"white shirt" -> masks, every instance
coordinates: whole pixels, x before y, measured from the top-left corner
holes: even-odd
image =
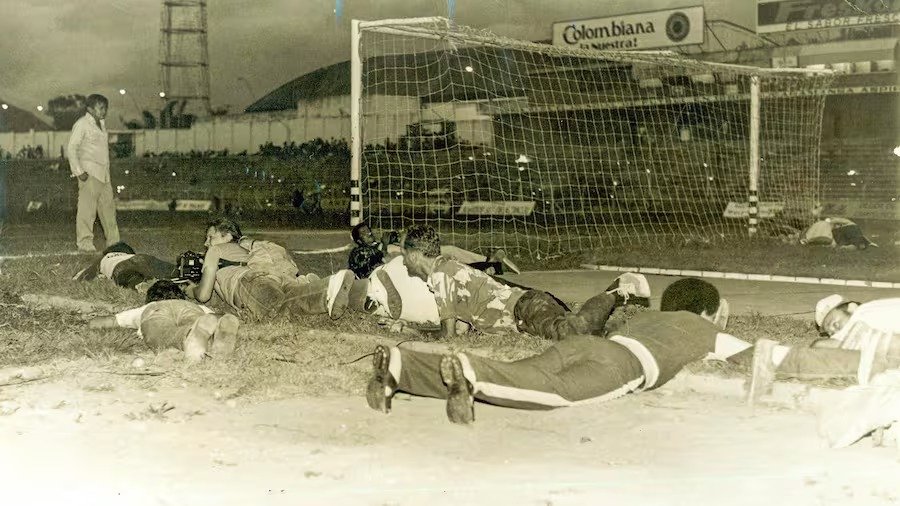
[[[122,262],[134,256],[133,254],[124,253],[122,252],[112,252],[105,255],[101,260],[99,269],[102,276],[112,279],[113,272],[115,267]]]
[[[375,268],[369,278],[370,284],[368,296],[380,304],[374,314],[414,323],[426,323],[439,324],[440,320],[434,295],[424,281],[414,276],[410,276],[401,256],[397,256],[385,264]],[[377,277],[377,271],[384,271],[389,277],[400,295],[402,306],[400,315],[389,315],[387,290]]]
[[[859,383],[865,385],[870,379],[874,358],[878,352],[887,350],[893,338],[900,335],[900,298],[884,298],[865,303],[858,306],[846,323],[832,338],[841,342],[840,348],[860,351],[861,355],[858,376]]]
[[[106,184],[110,181],[109,168],[109,155],[108,134],[105,124],[105,120],[100,120],[99,128],[96,120],[89,112],[77,120],[73,126],[67,145],[66,152],[72,174],[77,177],[84,172]]]

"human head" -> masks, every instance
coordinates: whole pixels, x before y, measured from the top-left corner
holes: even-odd
[[[662,294],[660,311],[688,311],[696,314],[710,321],[723,330],[726,326],[730,311],[730,307],[726,299],[720,297],[718,290],[709,282],[695,278],[686,278],[674,282],[667,287]]]
[[[353,227],[351,231],[351,235],[354,242],[355,243],[360,246],[370,246],[376,244],[378,242],[374,234],[368,224],[364,222],[361,222]]]
[[[241,239],[242,235],[239,225],[235,221],[223,217],[209,222],[207,230],[205,245],[208,248],[215,245],[233,242],[237,243]]]
[[[97,120],[101,120],[105,118],[108,110],[108,100],[105,96],[98,94],[91,94],[86,98],[85,103],[87,111]]]
[[[354,272],[359,279],[363,279],[369,277],[374,269],[378,266],[383,264],[383,253],[377,247],[360,245],[352,249],[349,255],[348,264],[350,270]]]
[[[815,322],[820,332],[825,335],[831,336],[838,332],[847,322],[853,313],[859,305],[858,302],[846,300],[838,294],[834,294],[820,300],[816,305],[815,312]]]
[[[402,243],[404,262],[410,275],[418,277],[424,280],[430,274],[434,264],[434,259],[440,255],[440,239],[434,228],[426,225],[413,225],[407,229]]]
[[[177,299],[185,300],[186,296],[179,285],[169,280],[159,280],[149,287],[146,296],[146,303],[164,300]]]
[[[131,246],[124,242],[121,241],[107,247],[101,254],[104,255],[111,253],[118,253],[135,254],[135,252]]]

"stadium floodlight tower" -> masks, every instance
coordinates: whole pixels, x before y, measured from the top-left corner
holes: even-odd
[[[825,94],[834,76],[830,71],[811,69],[775,69],[702,61],[668,51],[600,50],[561,47],[505,38],[439,17],[352,22],[351,43],[351,221],[391,230],[422,221],[439,228],[443,240],[483,252],[500,246],[516,255],[545,258],[609,246],[745,240],[784,225],[808,223],[820,197],[819,146]]]
[[[210,90],[207,38],[207,21],[206,0],[163,0],[160,30],[160,66],[162,91],[167,100],[185,103],[185,110],[198,114],[207,114],[210,109]]]

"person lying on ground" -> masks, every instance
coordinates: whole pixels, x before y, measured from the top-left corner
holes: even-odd
[[[572,335],[595,334],[601,331],[607,318],[604,295],[613,293],[621,302],[649,306],[650,289],[645,276],[633,273],[625,273],[615,280],[603,293],[588,300],[577,313],[570,312],[558,299],[543,291],[510,286],[477,270],[442,255],[438,233],[431,226],[415,225],[408,230],[404,241],[403,258],[409,274],[425,281],[436,300],[442,329],[437,338],[454,336],[457,321],[465,322],[475,329],[486,333],[508,331],[525,332],[551,340],[562,340]]]
[[[259,318],[271,317],[276,315],[293,316],[328,313],[333,318],[340,318],[345,312],[354,276],[349,270],[344,270],[322,279],[314,275],[296,276],[292,277],[266,268],[270,261],[256,261],[254,246],[243,240],[238,223],[226,218],[220,218],[210,223],[207,229],[205,245],[207,249],[204,256],[201,279],[197,283],[189,282],[184,291],[189,297],[202,303],[209,301],[214,292],[236,311],[245,311]],[[268,255],[263,249],[259,249],[259,256]]]
[[[819,219],[799,234],[799,243],[805,245],[836,247],[855,249],[865,249],[871,246],[878,246],[866,238],[858,224],[846,218],[837,217]]]
[[[390,413],[392,396],[398,391],[422,396],[446,399],[446,415],[452,423],[467,424],[474,422],[474,400],[505,407],[536,410],[607,401],[629,394],[657,388],[665,384],[688,363],[706,357],[724,358],[747,348],[750,344],[723,332],[728,319],[728,303],[710,283],[697,279],[686,279],[672,284],[663,292],[660,312],[652,311],[639,312],[612,332],[608,339],[590,335],[576,335],[556,343],[540,354],[513,362],[493,360],[466,353],[442,355],[415,351],[400,347],[377,346],[374,351],[373,372],[367,386],[366,400],[371,409]],[[596,312],[602,316],[596,323],[602,327],[612,312],[623,301],[614,293],[602,293],[596,297]]]
[[[401,254],[396,256],[386,263],[383,262],[383,257],[375,248],[359,247],[350,252],[349,267],[360,279],[354,283],[350,297],[352,310],[367,312],[402,323],[396,328],[401,329],[403,323],[420,324],[419,329],[440,327],[440,320],[435,297],[422,279],[410,275]],[[492,276],[498,282],[508,286],[527,290],[531,288]],[[568,311],[568,306],[563,302],[548,294],[556,300],[559,306]],[[460,321],[456,323],[458,331],[468,326]],[[363,290],[364,294],[358,294],[357,290]]]
[[[477,269],[493,275],[504,275],[504,267],[517,274],[521,272],[517,265],[510,260],[503,249],[496,249],[489,255],[483,255],[451,245],[441,245],[441,254],[448,258],[453,259]],[[350,234],[357,248],[373,248],[388,260],[402,253],[402,240],[403,234],[396,231],[387,231],[382,234],[382,239],[378,240],[367,223],[360,223],[353,227]]]
[[[187,361],[196,363],[206,356],[218,359],[230,356],[234,350],[240,322],[236,316],[228,314],[217,314],[207,307],[185,299],[185,295],[180,286],[169,280],[160,280],[151,285],[147,292],[145,305],[108,316],[96,318],[89,322],[89,328],[113,328],[117,327],[135,329],[139,337],[152,348],[158,351],[171,347],[183,350]]]
[[[75,274],[72,279],[78,281],[89,281],[99,277],[104,277],[110,279],[118,286],[133,289],[140,283],[151,280],[173,278],[175,269],[175,265],[148,254],[140,254],[135,252],[131,246],[124,242],[118,242],[106,248],[97,259],[95,259]]]
[[[861,304],[855,301],[848,301],[836,293],[818,301],[815,310],[815,322],[819,331],[827,338],[814,341],[810,347],[784,346],[773,340],[761,339],[756,343],[753,358],[752,373],[748,400],[751,404],[770,391],[775,380],[782,378],[811,379],[851,379],[864,386],[875,375],[886,370],[900,368],[900,298],[884,298]]]

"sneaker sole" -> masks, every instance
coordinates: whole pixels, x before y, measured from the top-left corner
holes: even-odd
[[[383,270],[378,270],[376,276],[383,286],[387,294],[388,311],[391,317],[395,319],[399,319],[402,311],[402,300],[399,293],[389,275]]]
[[[761,345],[759,341],[755,344],[747,397],[747,404],[752,406],[763,396],[770,393],[775,380],[775,368],[771,361],[772,353],[776,343],[772,342],[763,342]]]
[[[373,354],[373,376],[367,385],[366,398],[368,404],[371,409],[387,414],[390,413],[392,395],[386,393],[390,390],[387,380],[389,373],[388,369],[390,357],[390,353],[388,349],[381,345],[377,345]]]
[[[227,314],[219,318],[218,324],[213,335],[213,341],[210,352],[213,358],[220,359],[228,357],[234,352],[237,340],[237,334],[240,324],[239,320],[235,315]]]
[[[209,340],[212,336],[217,326],[218,320],[214,315],[205,314],[200,316],[183,341],[183,349],[186,361],[193,363],[201,361],[206,354],[208,346]]]
[[[328,289],[329,295],[333,292],[335,294],[329,298],[330,303],[328,309],[329,314],[332,319],[338,319],[342,317],[346,311],[349,303],[349,296],[355,277],[352,271],[344,270],[342,274],[334,274],[335,278],[330,280]]]
[[[440,371],[442,379],[447,386],[448,394],[446,408],[446,413],[449,421],[456,424],[466,425],[474,422],[474,399],[467,381],[464,377],[460,360],[455,356],[449,355],[442,358],[440,365]]]

